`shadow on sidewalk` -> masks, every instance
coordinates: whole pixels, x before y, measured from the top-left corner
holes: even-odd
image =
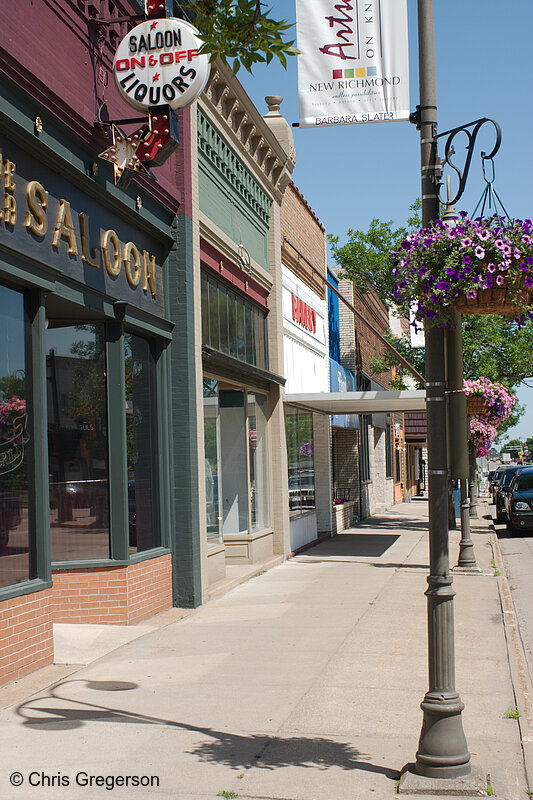
[[[428,531],[428,524],[427,520],[423,520],[401,516],[397,518],[379,517],[371,517],[357,525],[357,529],[371,528],[377,532],[381,530],[396,529],[400,529],[405,532],[414,531]]]
[[[222,764],[237,770],[255,768],[272,770],[281,767],[292,766],[324,770],[335,766],[345,770],[356,769],[383,775],[392,780],[397,780],[401,774],[396,770],[370,763],[368,755],[360,752],[350,744],[322,737],[283,737],[266,734],[241,735],[152,716],[136,712],[63,697],[58,693],[70,683],[82,683],[89,689],[100,691],[120,691],[138,688],[138,684],[118,681],[90,681],[81,678],[56,684],[46,696],[34,698],[18,706],[17,712],[23,719],[24,726],[34,729],[52,733],[79,728],[88,723],[151,725],[169,727],[201,734],[214,740],[199,742],[186,752],[197,757],[201,762]]]
[[[387,534],[376,532],[371,534],[343,532],[318,544],[306,552],[294,557],[302,559],[306,556],[310,557],[331,558],[342,556],[355,556],[380,557],[399,539],[399,535]]]

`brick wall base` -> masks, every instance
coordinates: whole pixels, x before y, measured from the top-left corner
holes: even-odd
[[[52,611],[52,589],[47,589],[36,593],[19,596],[3,601],[0,605],[0,685],[10,682],[53,662],[54,653],[53,644]]]
[[[172,590],[171,557],[169,553],[160,557],[140,562],[127,566],[57,570],[53,572],[52,605],[53,622],[112,624],[130,625],[152,616],[172,606]]]

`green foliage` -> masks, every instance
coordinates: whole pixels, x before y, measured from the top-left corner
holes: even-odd
[[[519,719],[520,717],[520,713],[519,708],[515,707],[514,708],[509,710],[505,715],[506,718],[513,719]]]
[[[263,10],[261,0],[182,0],[181,7],[198,29],[204,42],[203,50],[211,55],[211,62],[219,55],[225,63],[231,60],[234,74],[238,71],[241,65],[250,73],[255,63],[270,63],[275,56],[285,68],[287,64],[287,57],[297,55],[299,51],[294,47],[294,40],[287,39],[287,31],[294,26],[285,19],[277,20],[271,16],[271,9]]]
[[[395,355],[390,350],[386,349],[379,356],[375,356],[370,359],[370,367],[373,375],[384,374],[395,367],[395,374],[393,378],[390,382],[390,389],[397,390],[404,390],[408,388],[405,378],[411,374],[397,359]],[[423,348],[413,348],[407,340],[394,337],[390,332],[386,332],[386,337],[392,346],[423,376],[425,367]],[[422,388],[424,387],[417,382],[417,388]]]
[[[25,398],[26,384],[25,375],[19,370],[18,372],[0,377],[0,401],[8,401],[10,398],[15,397]]]
[[[490,379],[501,383],[510,390],[533,376],[533,324],[530,320],[521,328],[511,320],[495,315],[464,315],[463,320],[464,378],[476,378],[483,375]]]
[[[347,233],[348,241],[343,245],[339,245],[339,236],[328,235],[334,260],[342,269],[342,276],[353,280],[359,292],[366,293],[372,288],[389,307],[392,303],[394,279],[392,273],[394,257],[391,253],[399,248],[400,244],[408,234],[422,227],[419,213],[421,205],[420,200],[416,200],[410,207],[411,214],[406,222],[406,226],[395,228],[392,221],[382,222],[376,218],[372,219],[368,231],[364,231],[349,229]]]

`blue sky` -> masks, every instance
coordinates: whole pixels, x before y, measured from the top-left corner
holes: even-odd
[[[533,121],[531,35],[533,28],[533,2],[529,0],[468,0],[434,0],[438,112],[439,130],[444,131],[483,117],[494,118],[502,127],[502,144],[495,161],[495,187],[511,217],[533,218],[533,163],[531,146]],[[339,236],[342,243],[349,228],[366,229],[373,216],[400,224],[405,221],[410,203],[420,195],[419,133],[408,121],[345,126],[337,128],[294,129],[297,163],[292,178],[329,233]],[[286,70],[273,61],[268,67],[256,66],[251,77],[241,69],[239,79],[259,110],[266,114],[265,95],[278,94],[284,96],[281,111],[289,123],[298,121],[297,65],[294,57]],[[488,133],[481,138],[473,160],[466,192],[457,207],[472,213],[484,188],[479,151],[492,149],[493,136]],[[408,0],[411,111],[418,103],[417,1]],[[510,437],[533,434],[533,390],[519,391],[520,401],[529,407],[517,428],[509,432]],[[295,0],[277,0],[269,4],[275,17],[295,21]]]

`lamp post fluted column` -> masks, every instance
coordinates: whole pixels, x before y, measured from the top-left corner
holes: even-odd
[[[463,730],[461,715],[464,705],[455,689],[454,613],[452,580],[449,565],[446,410],[445,335],[443,328],[426,326],[426,376],[428,451],[430,572],[426,591],[428,616],[428,658],[429,688],[422,703],[423,721],[415,767],[419,774],[429,777],[451,778],[470,774],[470,756]],[[440,216],[437,177],[437,117],[433,9],[433,0],[418,0],[420,108],[422,213],[424,228]]]

